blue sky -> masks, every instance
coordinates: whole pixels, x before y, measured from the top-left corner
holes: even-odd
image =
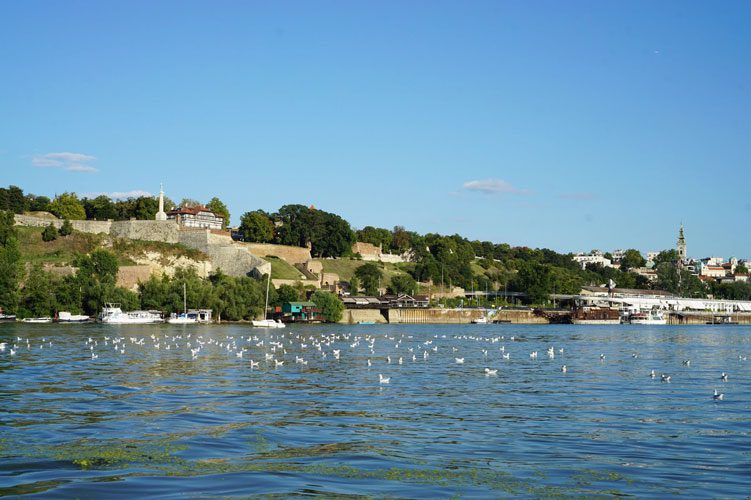
[[[689,254],[751,257],[751,196],[751,62],[751,2],[648,1],[521,1],[291,2],[206,1],[0,2],[0,185],[15,184],[35,194],[157,192],[162,180],[171,198],[193,197],[204,202],[216,194],[228,204],[235,223],[242,212],[259,208],[272,211],[287,203],[309,204],[342,215],[356,227],[401,225],[419,232],[459,233],[470,238],[567,251],[635,247],[645,251],[673,247],[680,222],[685,223]]]

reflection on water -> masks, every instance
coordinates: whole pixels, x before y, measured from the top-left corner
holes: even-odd
[[[193,327],[76,325],[26,325],[0,324],[0,341],[9,345],[0,355],[0,494],[95,496],[115,492],[132,495],[186,493],[195,495],[304,494],[426,497],[524,495],[536,496],[604,494],[722,496],[745,496],[749,488],[751,366],[744,359],[751,351],[748,327],[625,327],[482,325],[437,325],[291,327],[280,333],[234,325]],[[715,387],[725,394],[723,402],[711,399]],[[379,372],[392,379],[388,385],[379,383]],[[497,375],[486,376],[485,367],[498,368]],[[671,375],[671,383],[659,380],[662,373]]]

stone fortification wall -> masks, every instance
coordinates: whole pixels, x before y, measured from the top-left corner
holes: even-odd
[[[133,291],[137,290],[138,283],[147,281],[151,275],[153,271],[152,267],[148,265],[132,265],[128,266],[120,266],[118,273],[116,282],[117,286],[125,288]]]
[[[267,256],[275,256],[292,264],[303,264],[311,259],[310,249],[306,248],[280,245],[257,243],[243,243],[247,247],[252,254],[262,257]]]
[[[237,276],[244,276],[249,274],[262,275],[270,272],[271,268],[269,263],[251,253],[251,245],[233,242],[228,234],[214,234],[207,230],[182,230],[174,220],[160,221],[139,220],[121,221],[73,221],[72,223],[74,230],[87,233],[105,233],[117,238],[174,243],[180,243],[188,247],[200,250],[208,255],[211,261],[211,267],[215,270],[220,269],[228,275]],[[52,224],[59,228],[63,224],[63,220],[25,215],[15,215],[15,223],[19,225],[41,227]],[[276,247],[278,252],[282,254],[297,255],[296,259],[303,257],[302,263],[310,259],[309,250],[295,247],[281,247],[277,245],[263,245],[270,247]],[[260,249],[269,255],[274,254],[266,249]]]
[[[116,221],[111,223],[111,229],[109,232],[113,237],[137,240],[156,241],[170,243],[178,243],[180,230],[178,224],[171,220],[164,221],[132,220],[130,221]]]
[[[205,253],[209,256],[214,270],[219,270],[231,276],[245,276],[249,274],[260,276],[271,271],[271,264],[251,254],[247,245],[234,242],[229,236],[214,234],[207,230],[187,230],[179,232],[179,243],[189,247],[197,249]]]
[[[439,323],[454,324],[471,323],[472,319],[477,319],[484,316],[484,311],[477,309],[441,309],[435,308],[413,309],[397,309],[393,308],[388,310],[388,319],[389,323]]]
[[[349,324],[366,323],[387,323],[386,318],[382,315],[378,309],[348,309],[344,311],[342,318],[339,323]]]
[[[100,221],[70,220],[71,224],[74,230],[81,232],[95,234],[100,233],[109,234],[113,223],[112,221]],[[52,223],[54,227],[59,229],[64,223],[63,219],[31,216],[29,215],[15,214],[15,225],[34,227],[45,227]]]

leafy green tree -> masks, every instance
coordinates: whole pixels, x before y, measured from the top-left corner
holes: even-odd
[[[367,226],[356,232],[356,237],[357,241],[368,243],[377,246],[381,245],[384,252],[388,251],[390,249],[393,238],[392,232],[386,229],[380,228],[376,228],[372,226]]]
[[[15,216],[13,212],[4,210],[0,210],[0,246],[4,246],[11,238],[16,238],[16,231],[14,226],[15,222]]]
[[[48,197],[44,196],[36,196],[32,194],[28,194],[26,197],[26,204],[29,211],[36,212],[49,211],[49,206],[51,201]]]
[[[18,302],[18,293],[19,283],[23,274],[23,270],[21,262],[21,255],[16,237],[10,236],[5,241],[0,247],[0,307],[7,311],[11,312],[15,312]]]
[[[7,188],[0,188],[0,210],[7,210],[11,212],[20,214],[26,210],[27,202],[22,190],[18,187],[12,185]]]
[[[300,205],[286,205],[281,207],[275,217],[281,224],[276,233],[276,242],[282,244],[303,247],[310,245],[312,254],[319,257],[336,257],[349,254],[354,240],[354,233],[348,223],[338,215]]]
[[[629,249],[625,251],[623,256],[621,260],[621,270],[626,271],[631,269],[643,267],[646,263],[646,261],[639,251],[635,249]]]
[[[396,275],[391,278],[392,279],[388,288],[388,293],[393,294],[401,294],[399,293],[414,294],[417,290],[417,282],[409,275]]]
[[[61,236],[65,237],[70,235],[73,231],[73,227],[70,221],[71,220],[65,219],[62,225],[58,231]]]
[[[350,279],[349,284],[349,290],[351,295],[356,295],[359,293],[360,287],[360,281],[357,277],[353,275]]]
[[[743,264],[740,264],[736,266],[735,270],[735,274],[746,274],[749,272],[747,267]]]
[[[392,231],[392,249],[399,253],[402,253],[408,250],[412,245],[412,239],[410,235],[403,226],[395,226]]]
[[[530,302],[536,304],[543,304],[548,301],[549,295],[552,291],[552,280],[550,266],[546,264],[534,263],[526,263],[519,268],[514,284],[517,291],[525,292]]]
[[[65,218],[73,220],[86,220],[86,213],[83,205],[75,193],[70,193],[66,192],[55,197],[55,199],[49,204],[49,211],[59,218]]]
[[[117,211],[115,203],[106,195],[100,195],[95,198],[82,200],[83,205],[85,210],[87,219],[92,220],[100,220],[117,219]]]
[[[365,291],[366,295],[374,296],[379,294],[379,285],[383,275],[381,270],[375,263],[367,263],[355,269],[355,276],[360,280]]]
[[[655,257],[654,262],[656,268],[659,264],[666,263],[674,263],[678,261],[678,254],[676,249],[672,249],[668,250],[663,250]]]
[[[48,224],[42,232],[42,240],[45,242],[49,242],[57,239],[58,232],[57,229],[53,223]]]
[[[316,291],[311,297],[311,299],[321,311],[321,313],[327,322],[335,323],[340,321],[343,315],[344,305],[342,302],[337,296],[330,292],[322,291]]]
[[[281,306],[285,303],[290,302],[295,302],[300,300],[300,296],[298,290],[294,287],[290,285],[284,284],[277,289],[276,299],[272,305]]]
[[[41,265],[37,264],[32,267],[21,292],[20,303],[20,308],[24,316],[37,317],[54,315],[56,308],[55,286],[51,275],[43,269]]]
[[[229,225],[230,219],[230,213],[226,205],[217,197],[213,197],[206,206],[209,209],[217,215],[223,218],[222,227],[224,229]]]
[[[117,258],[112,252],[102,249],[97,249],[87,255],[82,255],[77,258],[74,263],[79,268],[76,274],[76,279],[81,295],[82,308],[88,315],[95,315],[100,311],[104,303],[112,301],[111,297],[120,293],[115,291],[117,274],[119,269]]]
[[[272,241],[274,237],[274,227],[273,223],[266,213],[261,210],[257,210],[252,212],[247,212],[242,216],[239,231],[242,235],[244,241],[249,242],[267,243]]]

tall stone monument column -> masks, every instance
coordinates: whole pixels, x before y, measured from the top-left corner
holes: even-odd
[[[158,212],[156,213],[155,220],[162,221],[167,221],[167,216],[164,210],[164,194],[163,187],[160,183],[160,188],[159,203]]]

